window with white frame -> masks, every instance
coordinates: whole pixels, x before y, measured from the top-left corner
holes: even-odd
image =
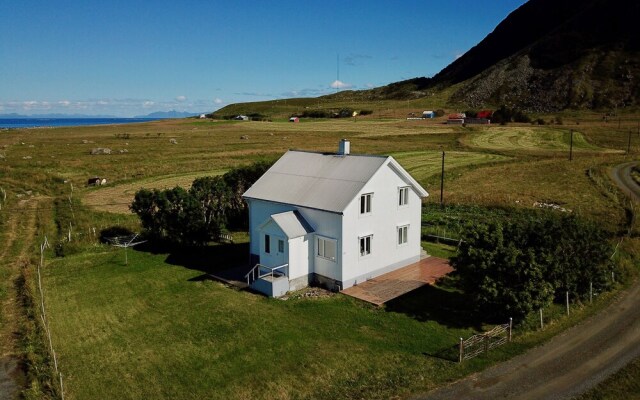
[[[397,229],[397,244],[399,245],[403,245],[407,243],[408,241],[408,225],[403,225],[405,226],[399,226]]]
[[[408,205],[409,197],[409,187],[401,187],[400,189],[399,187],[398,198],[398,205],[400,206],[404,206]]]
[[[321,237],[316,237],[316,255],[319,257],[334,261],[336,260],[337,252],[337,240]]]
[[[284,253],[284,240],[278,240],[278,252],[280,253]]]
[[[372,235],[368,235],[370,236],[359,237],[360,252],[360,256],[365,256],[370,254],[371,253],[371,249]]]
[[[371,213],[372,203],[372,193],[367,193],[369,194],[365,194],[361,195],[360,202],[360,214],[366,214]]]

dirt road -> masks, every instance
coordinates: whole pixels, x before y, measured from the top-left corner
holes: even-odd
[[[639,161],[635,161],[616,166],[611,169],[609,173],[611,178],[620,188],[624,192],[635,201],[640,201],[640,187],[635,183],[631,177],[631,171],[634,166],[640,163]]]
[[[626,292],[611,306],[599,314],[555,337],[544,345],[532,350],[527,353],[449,386],[424,395],[414,397],[414,399],[491,399],[502,398],[525,399],[568,399],[594,386],[640,355],[640,308],[637,303],[640,298],[640,283]]]
[[[633,287],[620,295],[616,302],[595,316],[555,337],[546,344],[510,360],[448,386],[423,395],[415,396],[414,399],[491,399],[502,398],[525,399],[569,399],[591,388],[615,372],[640,355],[640,283],[636,283]],[[625,163],[612,169],[610,175],[623,191],[636,201],[640,200],[640,188],[630,177],[631,168],[637,163]]]

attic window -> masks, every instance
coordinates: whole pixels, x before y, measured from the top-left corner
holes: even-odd
[[[360,214],[366,214],[371,213],[372,193],[367,193],[369,194],[364,194],[361,196],[360,203]]]
[[[408,205],[409,197],[409,187],[400,187],[399,190],[398,202],[399,206],[404,206]]]

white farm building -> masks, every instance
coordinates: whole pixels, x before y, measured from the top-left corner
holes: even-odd
[[[419,261],[421,254],[421,202],[428,194],[391,156],[350,155],[350,142],[342,140],[338,153],[321,153],[290,150],[286,153],[243,195],[249,206],[250,253],[253,268],[246,277],[252,287],[270,296],[278,297],[290,290],[296,290],[311,284],[319,284],[334,289],[341,290],[383,274]]]

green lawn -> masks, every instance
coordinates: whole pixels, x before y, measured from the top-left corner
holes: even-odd
[[[223,399],[354,398],[384,398],[428,389],[444,381],[457,378],[486,364],[488,360],[480,358],[462,366],[437,356],[456,344],[459,337],[469,335],[475,330],[462,320],[453,328],[450,321],[420,320],[400,305],[391,311],[375,308],[340,294],[316,299],[276,300],[226,287],[219,283],[201,278],[206,261],[189,265],[193,269],[167,263],[174,259],[168,255],[129,251],[129,266],[124,266],[122,250],[98,246],[93,251],[48,262],[44,279],[47,303],[54,343],[64,374],[67,399],[122,399],[159,398],[184,399],[217,398]],[[492,357],[506,357],[500,349]]]

